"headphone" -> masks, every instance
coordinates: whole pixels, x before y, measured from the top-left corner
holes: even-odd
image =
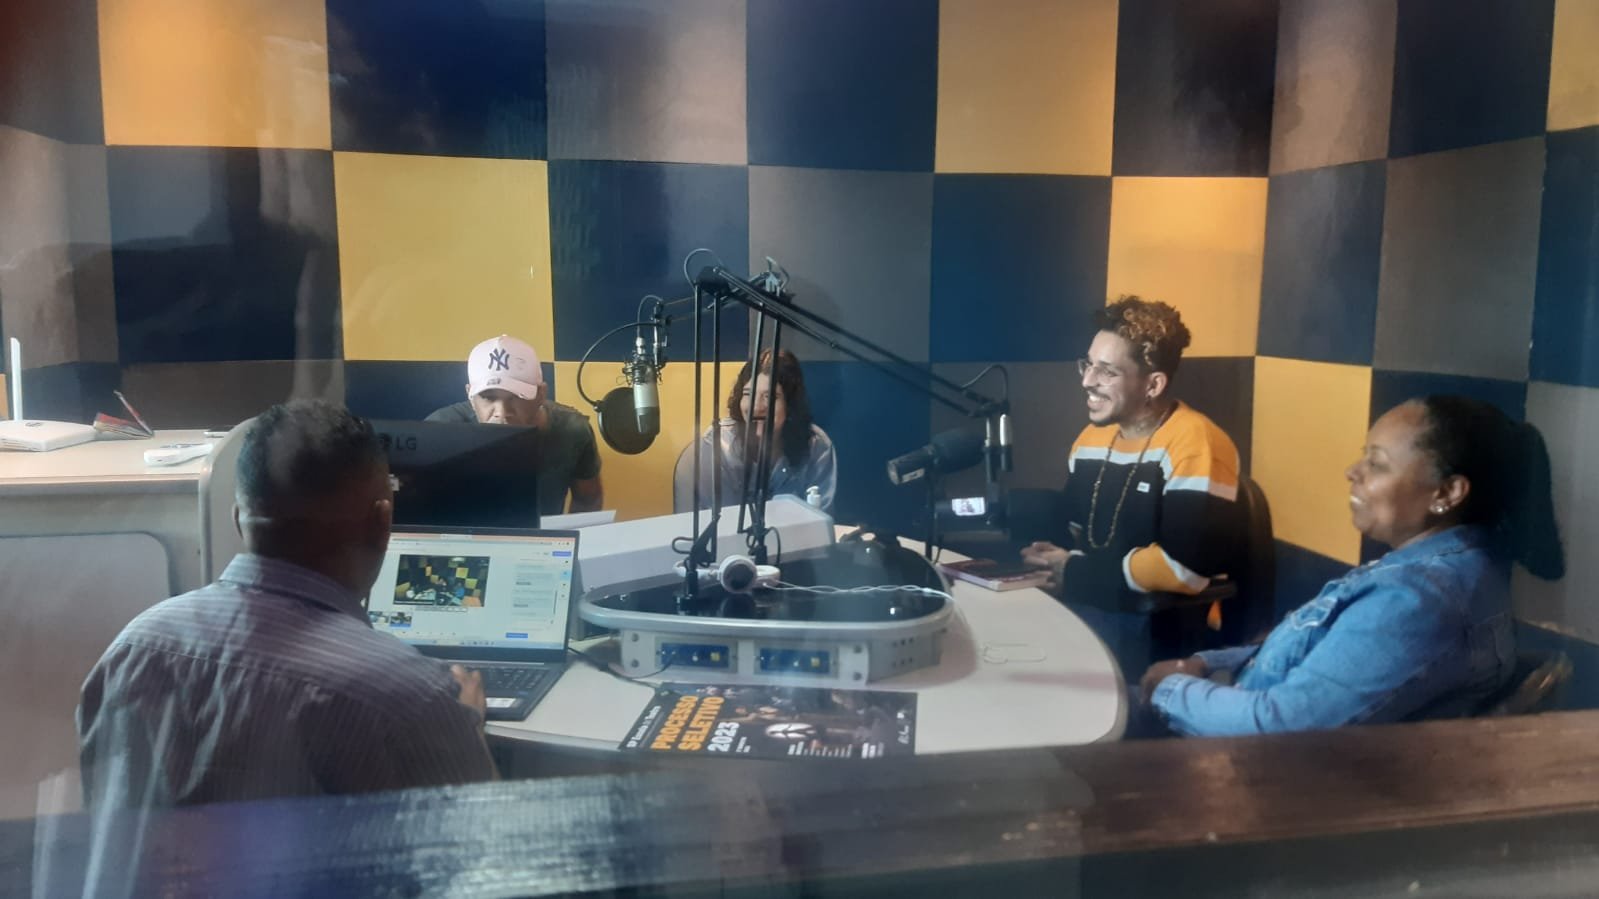
[[[724,558],[718,565],[701,567],[698,572],[700,577],[717,583],[729,594],[747,594],[754,589],[777,584],[780,576],[779,567],[768,565],[758,565],[747,556],[734,554]],[[685,571],[685,562],[681,561],[673,567],[680,576]]]

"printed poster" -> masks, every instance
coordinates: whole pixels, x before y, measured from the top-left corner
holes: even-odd
[[[745,758],[786,758],[795,757],[868,759],[914,755],[916,694],[904,692],[867,691],[779,685],[720,685],[661,684],[619,747],[624,750],[665,752]]]

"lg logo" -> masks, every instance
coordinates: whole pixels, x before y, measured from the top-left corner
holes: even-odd
[[[417,438],[413,435],[393,435],[386,433],[379,434],[380,442],[385,452],[404,451],[415,451],[417,447]]]

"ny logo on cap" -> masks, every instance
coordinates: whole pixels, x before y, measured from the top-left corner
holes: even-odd
[[[510,360],[508,350],[501,348],[491,350],[488,362],[489,370],[502,371],[507,370],[510,366]]]

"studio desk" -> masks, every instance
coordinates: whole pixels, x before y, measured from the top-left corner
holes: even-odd
[[[941,661],[937,665],[861,685],[868,690],[909,691],[917,693],[916,755],[1084,744],[1120,739],[1128,713],[1122,677],[1108,649],[1077,616],[1039,588],[996,592],[959,580],[952,587],[955,611],[943,636]],[[550,773],[548,767],[587,753],[587,764],[576,762],[570,771],[583,772],[651,764],[659,754],[616,751],[659,682],[697,682],[693,670],[669,671],[632,681],[584,660],[575,660],[525,722],[490,722],[491,737],[568,751],[533,755],[525,773]],[[600,662],[615,661],[614,638],[603,637],[581,645],[586,653]],[[965,558],[946,550],[944,560]]]
[[[0,741],[0,818],[20,817],[41,809],[75,809],[75,788],[57,790],[59,801],[44,801],[40,785],[53,776],[77,772],[73,711],[82,679],[116,633],[138,613],[169,595],[197,588],[206,580],[201,564],[200,481],[207,474],[204,459],[169,467],[145,466],[143,451],[162,444],[205,440],[199,431],[165,431],[152,440],[97,441],[48,453],[0,452],[0,617],[8,623],[0,632],[0,731],[24,737]],[[954,587],[955,613],[944,636],[941,664],[863,685],[866,689],[914,691],[919,695],[916,752],[922,754],[1082,744],[1119,739],[1127,715],[1121,677],[1108,651],[1078,618],[1038,589],[995,593],[961,582]],[[668,672],[652,681],[629,681],[577,659],[526,721],[489,725],[500,758],[553,754],[583,770],[618,766],[641,769],[657,761],[616,749],[660,680],[694,681],[692,673]],[[689,532],[688,515],[615,523],[584,530],[579,559],[607,543],[632,551],[633,576],[659,569],[671,549],[649,534]],[[791,497],[774,499],[768,516],[775,526],[815,512]],[[559,771],[546,757],[527,766],[505,765],[513,776],[525,767],[544,774]],[[598,659],[607,655],[603,640],[583,647]],[[736,518],[723,518],[724,539],[731,543]]]
[[[149,449],[172,443],[215,443],[198,430],[158,431],[152,440],[99,440],[45,453],[0,451],[0,537],[68,536],[137,533],[150,535],[165,553],[164,563],[171,593],[185,592],[201,585],[198,485],[206,460],[198,459],[172,466],[146,466],[142,455]]]

